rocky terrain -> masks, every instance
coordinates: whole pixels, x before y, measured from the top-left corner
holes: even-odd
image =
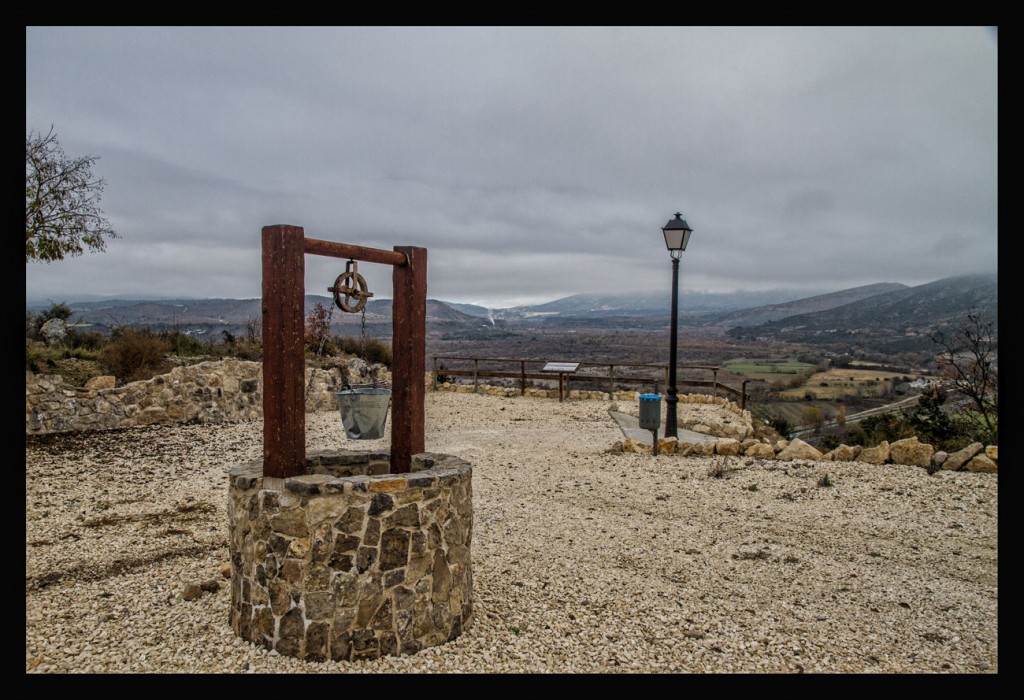
[[[628,673],[993,673],[998,671],[998,475],[862,463],[612,453],[608,449],[623,437],[601,402],[427,392],[427,449],[461,456],[474,464],[473,621],[457,640],[408,656],[356,662],[305,663],[244,643],[228,627],[226,513],[228,469],[262,454],[262,421],[200,425],[159,425],[93,433],[29,436],[26,452],[26,671],[34,673],[385,673],[399,672]],[[387,448],[389,438],[355,444],[345,439],[336,412],[307,415],[307,447]]]

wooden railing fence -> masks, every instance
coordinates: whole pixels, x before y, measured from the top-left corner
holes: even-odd
[[[432,387],[436,391],[439,377],[472,377],[475,393],[481,378],[498,378],[518,380],[521,395],[525,395],[528,380],[558,381],[559,401],[568,395],[570,382],[579,385],[597,386],[611,394],[621,385],[657,388],[667,387],[669,371],[668,365],[621,362],[580,362],[577,373],[540,371],[550,361],[529,359],[439,356],[432,356]],[[746,407],[748,379],[735,380],[741,385],[738,389],[719,379],[719,366],[679,364],[677,368],[677,388],[709,388],[714,396],[722,395],[738,402],[742,410]],[[708,372],[711,379],[692,378],[692,372]]]

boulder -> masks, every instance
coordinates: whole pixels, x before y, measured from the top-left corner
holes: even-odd
[[[87,381],[84,386],[85,389],[96,390],[110,389],[116,387],[116,377],[109,375],[101,375],[92,378]]]
[[[648,453],[652,450],[650,447],[642,443],[637,442],[630,439],[623,440],[623,453],[634,453],[639,454]]]
[[[960,450],[949,455],[942,466],[944,470],[956,471],[960,471],[964,469],[969,461],[982,451],[984,446],[980,442],[976,442]]]
[[[985,447],[985,455],[994,462],[998,462],[998,447],[995,445],[990,445]]]
[[[346,374],[350,381],[365,382],[370,379],[370,375],[369,366],[364,359],[357,357],[353,357],[346,362]]]
[[[935,452],[932,456],[932,465],[938,468],[941,468],[943,464],[949,456],[947,452],[939,450]]]
[[[890,447],[890,454],[889,458],[892,463],[926,468],[930,465],[932,456],[935,450],[932,445],[919,442],[918,438],[916,436],[896,441]]]
[[[747,448],[744,453],[745,457],[750,457],[764,459],[773,459],[775,456],[775,452],[771,445],[764,443],[754,443]]]
[[[687,442],[677,442],[676,449],[676,454],[683,456],[690,456],[694,454],[694,447],[697,446],[693,443]]]
[[[67,334],[67,324],[63,319],[57,318],[51,318],[43,324],[40,330],[40,334],[47,346],[59,345],[63,343]]]
[[[890,445],[888,441],[884,441],[875,447],[864,447],[860,452],[857,458],[858,461],[873,464],[884,464],[889,459]]]
[[[673,437],[658,438],[658,448],[660,454],[673,454],[677,452],[678,439]]]
[[[782,451],[777,454],[777,459],[787,461],[791,461],[796,459],[813,460],[821,460],[823,456],[821,452],[809,444],[803,441],[798,438],[794,438]]]
[[[774,444],[773,448],[776,453],[778,453],[782,451],[789,445],[789,441],[785,439],[780,439]]]
[[[997,464],[983,453],[979,453],[967,463],[966,467],[967,471],[973,472],[992,473],[997,473]]]
[[[739,455],[741,446],[738,440],[731,438],[719,438],[714,444],[714,450],[715,454],[726,456],[732,456]]]
[[[823,456],[824,459],[834,461],[855,461],[862,450],[862,446],[849,446],[841,444]]]

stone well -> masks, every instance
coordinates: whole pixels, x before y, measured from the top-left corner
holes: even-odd
[[[230,469],[229,540],[232,573],[230,623],[239,637],[286,655],[308,660],[353,660],[414,653],[456,638],[472,621],[471,537],[472,533],[472,466],[452,455],[429,453],[414,455],[409,474],[389,474],[389,454],[326,450],[307,454],[305,475],[284,479],[282,489],[264,488],[261,460]]]

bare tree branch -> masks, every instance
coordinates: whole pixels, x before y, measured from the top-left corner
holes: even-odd
[[[951,390],[969,400],[978,415],[973,419],[985,428],[988,433],[995,437],[997,431],[998,401],[998,358],[997,337],[993,322],[985,319],[980,312],[972,309],[962,323],[952,331],[939,331],[933,334],[931,340],[942,350],[936,359],[939,371],[949,384]]]
[[[31,131],[26,138],[26,261],[40,261],[49,262],[83,254],[85,246],[94,251],[105,250],[105,239],[119,237],[97,206],[106,183],[103,178],[95,178],[90,170],[99,156],[88,156],[72,159],[66,157],[51,127],[46,136]]]

